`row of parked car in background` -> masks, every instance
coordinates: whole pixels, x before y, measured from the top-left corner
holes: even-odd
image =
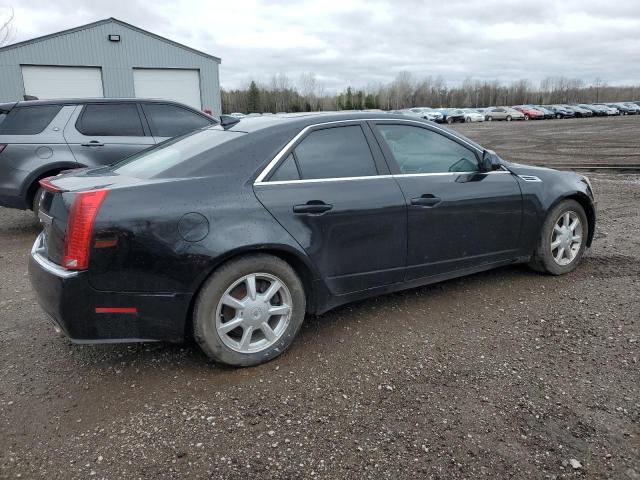
[[[494,106],[482,108],[443,108],[437,109],[426,107],[416,107],[399,110],[393,110],[388,113],[411,115],[440,123],[461,123],[468,122],[530,120],[575,118],[579,117],[630,115],[640,114],[640,101],[635,102],[625,102],[586,104],[572,104],[536,105]]]
[[[640,114],[640,101],[632,102],[599,103],[591,104],[571,104],[535,105],[530,104],[510,106],[493,106],[482,108],[446,108],[414,107],[405,109],[384,111],[379,109],[365,110],[414,116],[439,123],[459,123],[472,122],[553,119],[576,118],[599,116],[633,115]],[[229,115],[240,119],[248,116],[275,115],[272,113],[251,113],[247,115],[239,112],[234,112]]]

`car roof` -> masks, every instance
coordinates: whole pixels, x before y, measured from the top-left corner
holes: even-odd
[[[398,114],[392,114],[383,112],[304,112],[302,113],[296,113],[280,114],[264,116],[249,116],[242,119],[228,130],[248,133],[272,127],[276,128],[280,127],[288,129],[303,128],[309,125],[351,120],[355,121],[362,120],[387,119],[408,119],[429,124],[429,122],[413,116]]]
[[[146,103],[158,103],[173,104],[187,107],[196,110],[197,109],[173,100],[148,98],[111,98],[96,97],[92,98],[70,98],[60,99],[38,100],[29,100],[19,101],[16,106],[27,106],[50,105],[75,105],[91,103],[129,103],[133,102]]]

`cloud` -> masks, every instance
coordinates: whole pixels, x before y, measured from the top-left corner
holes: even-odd
[[[222,58],[221,80],[224,87],[233,88],[245,85],[251,78],[267,83],[273,75],[283,73],[295,80],[304,72],[313,72],[329,91],[390,81],[400,71],[409,70],[414,77],[441,76],[449,83],[458,83],[466,78],[495,79],[504,82],[517,79],[539,80],[548,76],[564,76],[591,81],[599,76],[610,84],[640,83],[640,2],[632,0],[609,1],[604,9],[600,0],[544,0],[515,2],[508,0],[450,0],[446,2],[410,0],[313,0],[295,1],[273,0],[242,0],[231,2],[204,0],[158,0],[152,3],[140,0],[113,0],[106,2],[63,0],[49,3],[33,0],[22,0],[14,6],[18,41],[112,16]]]

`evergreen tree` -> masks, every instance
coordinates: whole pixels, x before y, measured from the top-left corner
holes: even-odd
[[[345,103],[344,101],[344,106],[345,110],[352,110],[354,109],[353,102],[353,95],[350,85],[347,89]]]
[[[248,103],[248,113],[260,113],[260,92],[255,82],[252,80],[249,87],[248,94],[247,105]]]
[[[364,104],[366,109],[373,109],[377,108],[375,98],[372,94],[368,94],[365,98]]]

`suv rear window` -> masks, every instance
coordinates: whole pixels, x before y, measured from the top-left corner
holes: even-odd
[[[7,114],[0,115],[0,117],[5,116],[4,121],[0,120],[0,134],[7,135],[33,135],[41,133],[46,128],[61,109],[62,105],[40,105],[36,106],[27,106],[14,108]]]
[[[118,104],[90,104],[85,106],[83,111],[76,124],[77,130],[85,136],[133,136],[135,137],[144,136],[144,132],[138,109],[136,104],[116,103]]]
[[[143,104],[143,108],[151,129],[152,135],[158,137],[172,137],[179,136],[194,130],[211,125],[213,121],[199,114],[181,107],[167,104]]]

